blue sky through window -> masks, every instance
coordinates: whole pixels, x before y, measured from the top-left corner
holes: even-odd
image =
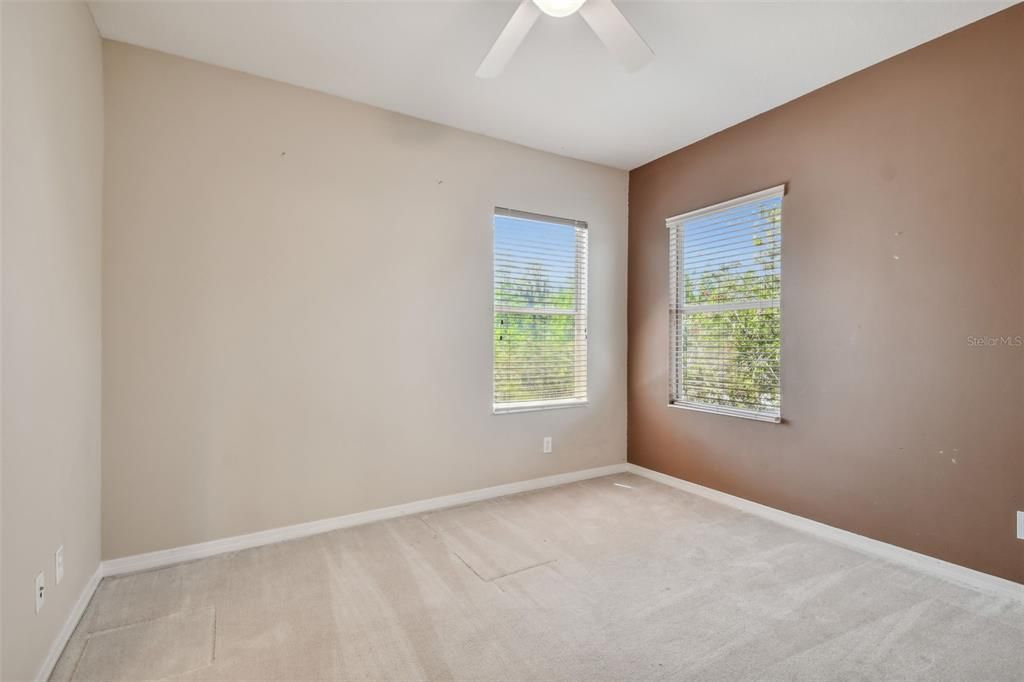
[[[683,266],[687,276],[696,276],[728,266],[732,272],[763,271],[763,263],[758,260],[779,247],[781,236],[778,222],[773,223],[769,217],[772,211],[781,208],[781,197],[774,197],[754,203],[742,205],[685,221],[683,230],[685,258]]]
[[[572,226],[504,216],[494,216],[495,281],[524,278],[529,268],[539,268],[539,275],[545,278],[552,287],[559,289],[574,287],[576,270],[576,228]]]

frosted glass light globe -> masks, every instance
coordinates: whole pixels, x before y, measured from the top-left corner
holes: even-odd
[[[534,3],[541,11],[550,16],[559,18],[568,16],[574,13],[583,5],[586,0],[533,0]]]

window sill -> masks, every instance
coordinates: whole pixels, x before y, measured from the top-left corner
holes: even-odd
[[[566,399],[564,400],[528,401],[513,403],[509,403],[493,404],[493,414],[504,414],[581,407],[586,407],[589,401],[585,399]]]
[[[669,407],[709,413],[742,418],[778,424],[781,423],[781,416],[774,415],[743,409],[709,405],[687,402],[675,402],[667,404]]]

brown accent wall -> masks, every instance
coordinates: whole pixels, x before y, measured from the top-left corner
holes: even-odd
[[[634,170],[630,175],[628,461],[902,547],[1024,583],[1024,541],[1015,539],[1015,510],[1024,509],[1024,346],[972,346],[968,337],[1024,337],[1024,4],[1016,6],[898,56]],[[789,184],[783,211],[783,424],[777,425],[668,407],[668,239],[664,218],[781,183]]]

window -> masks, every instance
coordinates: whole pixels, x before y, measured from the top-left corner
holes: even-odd
[[[785,186],[780,186],[668,219],[670,250],[670,405],[768,421],[780,422],[781,276],[782,206]]]
[[[543,216],[497,207],[494,218],[493,275],[494,314],[493,407],[495,413],[585,405],[587,400],[587,226],[584,222]]]

